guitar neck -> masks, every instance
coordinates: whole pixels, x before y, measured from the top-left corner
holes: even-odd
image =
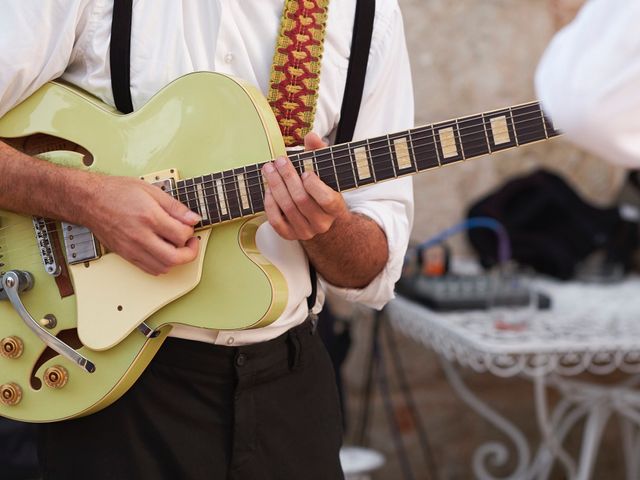
[[[538,101],[517,106],[415,128],[392,134],[333,146],[311,152],[302,152],[288,156],[298,172],[313,171],[328,185],[335,190],[342,192],[388,180],[415,174],[423,171],[551,138],[559,135],[548,118],[544,114]],[[264,162],[235,169],[178,181],[172,195],[203,217],[200,226],[211,225],[263,212],[264,187],[261,172]]]

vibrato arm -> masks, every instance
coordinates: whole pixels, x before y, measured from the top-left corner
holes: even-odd
[[[28,327],[48,346],[77,365],[88,373],[93,373],[95,370],[95,364],[80,354],[75,350],[59,339],[48,332],[36,322],[26,309],[21,300],[19,293],[30,289],[33,285],[33,276],[28,272],[15,270],[6,272],[1,279],[1,284],[7,297],[16,311]]]

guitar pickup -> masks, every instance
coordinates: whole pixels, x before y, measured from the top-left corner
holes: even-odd
[[[86,227],[62,222],[64,241],[67,260],[70,265],[96,260],[101,256],[100,244],[91,231]]]

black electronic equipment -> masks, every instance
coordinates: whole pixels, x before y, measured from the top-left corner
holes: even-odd
[[[446,275],[438,277],[431,277],[418,274],[412,276],[402,277],[396,285],[396,291],[402,295],[424,305],[433,310],[442,311],[486,310],[492,308],[524,308],[547,309],[551,307],[551,301],[548,296],[532,289],[519,275],[494,275],[490,274],[472,275]]]

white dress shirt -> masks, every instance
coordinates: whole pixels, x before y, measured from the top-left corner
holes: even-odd
[[[134,0],[131,55],[131,88],[134,107],[139,108],[159,90],[177,77],[195,71],[216,71],[240,77],[255,84],[266,94],[284,0],[195,0],[183,1]],[[21,0],[3,3],[0,18],[0,116],[31,94],[49,80],[61,77],[113,105],[108,58],[113,0]],[[401,15],[396,0],[378,1],[368,71],[355,140],[410,128],[413,124],[413,93]],[[385,268],[365,289],[338,289],[322,280],[316,309],[323,303],[325,288],[346,299],[379,308],[392,298],[394,283],[399,277],[413,219],[412,179],[400,179],[343,194],[350,209],[368,216],[378,223],[386,234],[389,247],[389,260]],[[254,330],[212,332],[177,326],[172,335],[227,345],[242,345],[271,339],[303,321],[307,315],[306,299],[311,291],[307,260],[299,243],[283,240],[266,222],[257,232],[257,244],[261,251],[285,275],[289,290],[288,304],[282,316],[270,326]],[[320,93],[313,131],[330,141],[338,123],[350,52],[355,0],[334,0],[330,5],[320,85]]]
[[[583,7],[574,21],[556,35],[543,56],[536,75],[536,85],[538,96],[555,126],[566,134],[568,138],[578,145],[614,163],[634,168],[640,167],[640,36],[638,32],[640,21],[640,1],[589,0]]]

